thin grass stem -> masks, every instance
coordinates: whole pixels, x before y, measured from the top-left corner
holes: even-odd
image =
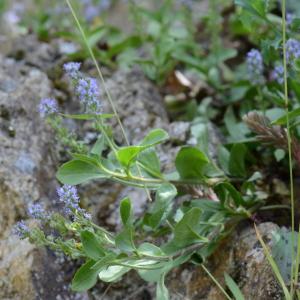
[[[227,299],[232,300],[232,299],[228,294],[217,280],[210,272],[202,263],[201,266],[203,269],[212,280],[218,287],[225,296]]]
[[[289,105],[288,89],[287,70],[287,64],[286,41],[286,0],[282,0],[282,32],[283,54],[284,80],[284,92],[286,115],[287,136],[288,146],[289,168],[290,191],[291,213],[291,231],[292,229],[291,242],[292,247],[291,250],[292,263],[291,272],[291,285],[290,292],[293,297],[293,292],[294,286],[293,282],[294,276],[294,269],[295,253],[294,249],[295,233],[294,234],[295,228],[295,216],[294,209],[295,211],[294,204],[294,185],[293,181],[292,148],[290,128]]]
[[[86,35],[73,7],[70,1],[71,0],[66,0],[66,2],[71,12],[77,26],[81,34],[85,44],[91,57],[96,68],[103,87],[106,94],[111,107],[119,125],[126,144],[129,146],[130,144],[125,130],[121,120],[117,111],[116,107],[109,91],[105,83],[105,81],[99,65],[97,61],[93,51],[88,42]],[[145,184],[144,188],[146,192],[148,198],[151,203],[152,200],[150,193],[150,192],[146,186]],[[137,166],[138,171],[140,176],[142,176],[139,166]]]

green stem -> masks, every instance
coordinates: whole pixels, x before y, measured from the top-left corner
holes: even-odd
[[[300,255],[300,223],[299,226],[298,230],[297,247],[297,252],[296,261],[295,274],[295,278],[294,282],[296,286],[298,285],[299,271]],[[297,288],[296,291],[297,293]]]
[[[125,130],[119,116],[116,108],[109,91],[108,90],[106,86],[105,81],[100,68],[96,59],[94,53],[89,44],[85,33],[76,14],[76,13],[71,4],[70,0],[66,0],[66,2],[72,14],[76,24],[81,34],[85,44],[92,59],[96,68],[103,87],[108,99],[114,114],[117,120],[120,127],[125,140],[127,144],[128,145],[129,145],[129,141],[126,134]]]
[[[72,14],[76,24],[81,34],[85,44],[92,59],[96,68],[103,87],[106,94],[111,107],[115,116],[120,127],[125,141],[128,146],[130,145],[129,140],[127,136],[124,128],[120,118],[113,100],[107,87],[105,83],[105,81],[98,63],[96,59],[93,51],[89,44],[85,33],[76,14],[76,13],[71,4],[70,0],[66,0],[66,2]],[[146,186],[144,186],[147,196],[150,202],[152,201],[150,193]],[[138,171],[140,176],[142,176],[139,166],[137,166]]]
[[[102,116],[98,117],[97,116],[96,122],[105,138],[108,144],[112,151],[116,154],[117,150],[115,146],[112,142],[107,133],[101,117]]]
[[[294,289],[293,278],[295,278],[294,273],[294,258],[295,260],[294,242],[295,238],[294,233],[295,228],[294,197],[293,171],[292,160],[292,148],[290,128],[289,109],[288,87],[287,74],[287,66],[286,43],[286,0],[282,0],[282,28],[283,50],[283,56],[284,78],[284,96],[286,113],[287,119],[286,117],[287,134],[288,146],[289,168],[290,190],[291,198],[290,196],[291,206],[291,230],[292,228],[291,243],[292,247],[291,248],[292,265],[291,270],[291,284],[290,293],[293,298]]]
[[[227,299],[232,300],[232,299],[228,294],[217,280],[209,271],[203,264],[201,266],[203,269],[212,280],[218,287],[225,296]]]
[[[261,87],[262,86],[258,86],[257,88],[258,96],[258,100],[260,104],[261,102],[263,114],[265,117],[266,113],[266,104],[263,98],[263,95]]]

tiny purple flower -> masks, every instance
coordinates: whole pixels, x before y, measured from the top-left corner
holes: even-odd
[[[68,216],[72,216],[74,212],[74,210],[79,214],[86,218],[86,219],[90,219],[91,217],[86,211],[79,206],[79,201],[80,199],[78,195],[77,189],[75,186],[65,185],[57,189],[57,192],[59,197],[59,201],[63,203],[64,205],[64,213]]]
[[[31,204],[28,208],[28,215],[33,218],[36,219],[44,220],[48,218],[47,214],[41,204],[35,203],[37,204]]]
[[[271,75],[271,78],[276,81],[277,81],[278,84],[283,84],[284,80],[284,70],[283,66],[276,66],[273,71]]]
[[[101,113],[101,105],[98,99],[100,93],[97,81],[93,78],[81,78],[80,80],[79,78],[76,88],[76,92],[81,102],[81,103],[85,105],[88,111],[96,112],[97,113]]]
[[[67,74],[69,76],[73,79],[74,79],[78,78],[79,72],[80,66],[81,68],[81,63],[75,62],[70,62],[63,65],[64,70]]]
[[[93,1],[89,0],[81,0],[81,2],[84,7],[84,14],[87,21],[90,22],[98,16],[109,9],[112,4],[112,1],[110,0],[101,0],[99,4],[94,4]]]
[[[249,80],[255,85],[263,84],[264,83],[263,72],[264,69],[263,64],[263,59],[261,54],[257,49],[253,49],[247,53],[247,57],[246,62],[247,60],[247,65]]]
[[[289,39],[286,43],[286,55],[288,63],[293,63],[295,59],[296,59],[300,58],[300,42],[294,39]]]
[[[38,107],[39,112],[41,117],[43,118],[47,116],[48,115],[53,114],[58,112],[58,107],[57,102],[55,99],[49,98],[45,98],[47,99],[42,99]]]
[[[22,219],[21,221],[17,222],[13,228],[13,234],[17,235],[22,239],[26,238],[29,233],[30,232],[28,227]]]
[[[57,193],[59,197],[59,201],[65,204],[66,206],[71,208],[78,209],[79,197],[77,192],[77,188],[74,186],[69,185],[65,185],[57,189]]]
[[[287,13],[286,16],[286,22],[289,27],[292,23],[295,17],[294,14],[290,13]]]

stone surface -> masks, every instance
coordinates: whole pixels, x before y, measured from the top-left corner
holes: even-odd
[[[237,283],[245,296],[245,299],[250,300],[264,299],[265,300],[282,299],[281,291],[273,274],[272,269],[265,256],[261,245],[258,240],[254,229],[252,225],[247,225],[246,227],[238,229],[226,240],[221,244],[219,248],[207,263],[207,267],[216,279],[224,286],[224,272],[227,272]],[[219,290],[200,266],[193,266],[189,265],[179,268],[170,274],[167,284],[171,291],[171,300],[178,300],[189,299],[192,300],[221,300],[225,299],[224,295]],[[271,246],[272,232],[278,230],[278,226],[272,223],[262,223],[257,228],[268,246]]]
[[[62,272],[64,265],[61,261],[57,261],[56,256],[43,250],[30,245],[28,241],[21,241],[11,234],[12,226],[20,219],[27,219],[26,210],[29,203],[40,201],[46,206],[50,207],[55,204],[49,199],[55,199],[55,188],[57,184],[54,177],[57,160],[50,150],[54,140],[53,134],[40,118],[37,112],[37,106],[41,98],[51,96],[52,91],[51,84],[46,75],[39,70],[0,56],[0,188],[0,299],[11,300],[58,299],[75,299],[78,295],[71,293],[65,282],[70,282],[73,271],[73,264],[68,264],[69,272]]]

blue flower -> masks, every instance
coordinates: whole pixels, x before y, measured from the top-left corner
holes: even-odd
[[[13,234],[17,235],[22,239],[26,238],[28,236],[29,232],[30,232],[28,227],[22,219],[21,221],[17,222],[13,228]]]
[[[73,79],[76,79],[79,75],[79,70],[81,66],[81,63],[75,62],[68,62],[70,63],[65,63],[63,66],[64,70],[67,74],[69,76]]]
[[[263,59],[261,54],[257,49],[253,49],[247,53],[247,66],[249,79],[254,85],[258,84],[262,84],[264,83],[263,72],[264,69],[263,64]]]
[[[79,201],[79,197],[77,192],[77,188],[74,186],[69,185],[65,185],[57,189],[57,193],[59,197],[59,201],[75,209],[76,209],[80,206],[78,206]]]
[[[290,13],[287,13],[286,16],[286,22],[288,26],[290,26],[294,20],[295,18],[294,14]]]
[[[49,217],[48,216],[43,207],[39,204],[31,204],[28,208],[28,215],[33,218],[36,219],[45,220]]]
[[[291,64],[295,61],[293,60],[300,58],[300,42],[294,39],[289,39],[286,43],[286,54],[287,62]]]
[[[272,79],[276,81],[280,84],[283,84],[284,80],[284,70],[283,66],[276,66],[273,71],[271,75]]]
[[[49,98],[45,98],[47,99],[42,99],[38,107],[39,112],[41,117],[43,117],[43,118],[47,116],[58,112],[58,107],[57,102],[55,99]]]
[[[79,203],[80,198],[79,198],[77,190],[78,189],[74,186],[69,185],[65,185],[57,189],[57,193],[59,197],[59,201],[63,203],[64,205],[64,213],[69,216],[72,216],[75,210],[78,214],[79,214],[88,219],[92,218],[91,217],[84,209],[80,208]]]
[[[112,4],[112,1],[110,0],[101,0],[99,4],[93,4],[95,3],[91,0],[81,0],[81,2],[84,8],[84,15],[87,21],[89,22],[109,9]]]
[[[98,99],[98,98],[100,94],[99,88],[96,79],[87,77],[88,78],[82,78],[78,80],[76,88],[76,92],[82,104],[86,106],[87,110],[93,112],[97,113],[101,113],[101,105]]]

